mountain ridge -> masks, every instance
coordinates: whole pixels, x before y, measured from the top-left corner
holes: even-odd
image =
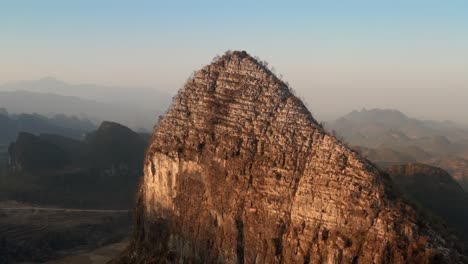
[[[125,105],[118,103],[104,103],[93,100],[84,99],[74,96],[64,96],[51,93],[46,93],[27,91],[0,91],[0,106],[7,109],[9,112],[18,114],[23,113],[37,113],[47,116],[53,116],[59,114],[71,115],[91,120],[95,123],[99,123],[105,120],[112,120],[126,125],[135,129],[144,128],[150,130],[157,117],[154,110],[143,109],[140,107]]]
[[[445,237],[433,232],[428,225],[423,225],[413,209],[396,197],[390,179],[373,165],[330,135],[317,123],[303,103],[293,94],[285,83],[245,52],[234,51],[228,53],[195,73],[176,97],[172,106],[156,127],[146,154],[143,179],[137,196],[135,233],[132,242],[125,255],[115,262],[127,263],[184,262],[235,263],[316,263],[320,262],[355,263],[359,262],[394,263],[417,262],[421,263],[444,262],[461,262],[460,256]]]

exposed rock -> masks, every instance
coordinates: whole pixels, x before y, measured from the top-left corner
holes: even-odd
[[[462,262],[461,257],[448,240],[436,233],[418,217],[412,208],[395,197],[390,179],[374,166],[324,131],[300,100],[294,96],[285,83],[275,77],[268,69],[244,52],[231,52],[195,73],[176,98],[173,105],[155,130],[145,158],[144,175],[137,198],[135,235],[126,255],[119,260],[123,263],[404,263]]]

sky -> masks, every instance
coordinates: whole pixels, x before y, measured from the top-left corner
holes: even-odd
[[[125,86],[147,86],[172,93],[180,89],[192,72],[211,62],[212,58],[229,50],[244,50],[267,61],[284,80],[305,100],[311,111],[319,120],[333,119],[354,109],[369,108],[391,108],[398,109],[414,117],[441,120],[453,120],[468,124],[468,1],[434,1],[430,0],[392,1],[329,0],[325,1],[135,1],[104,0],[54,1],[0,0],[0,83],[38,79],[49,76],[72,83],[88,83]]]

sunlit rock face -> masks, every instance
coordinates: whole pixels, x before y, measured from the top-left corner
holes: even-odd
[[[382,174],[372,165],[323,130],[300,100],[292,94],[286,84],[274,76],[268,69],[244,52],[230,52],[194,74],[176,98],[171,108],[155,129],[151,144],[146,153],[143,178],[137,198],[135,235],[127,253],[120,261],[127,263],[404,263],[459,262],[461,257],[451,248],[450,241],[435,233],[418,219],[413,209],[398,200],[391,188],[390,179]]]

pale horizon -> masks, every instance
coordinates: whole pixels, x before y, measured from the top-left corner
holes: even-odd
[[[2,38],[0,83],[34,80],[49,76],[74,84],[92,84],[129,87],[142,86],[173,94],[180,89],[192,72],[211,62],[212,58],[229,50],[244,50],[269,62],[279,77],[288,82],[300,97],[304,98],[313,114],[324,120],[332,119],[356,109],[386,108],[397,109],[412,117],[439,120],[451,120],[466,124],[468,108],[468,21],[468,4],[461,1],[442,3],[434,1],[398,1],[386,4],[369,1],[354,3],[331,4],[320,2],[291,4],[287,3],[259,3],[239,2],[227,5],[215,2],[186,3],[176,4],[147,1],[137,3],[80,1],[75,3],[56,1],[42,1],[25,4],[15,3],[4,4],[0,12]]]

